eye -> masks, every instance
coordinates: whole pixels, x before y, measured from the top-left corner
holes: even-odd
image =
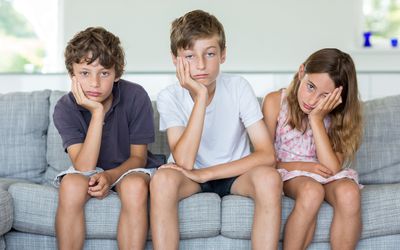
[[[210,53],[207,53],[207,57],[214,57],[216,54],[212,52],[208,52]]]
[[[103,71],[102,73],[101,71],[101,76],[104,77],[106,77],[110,75],[111,74],[107,71]]]
[[[194,59],[193,58],[194,56],[190,54],[188,55],[187,55],[184,57],[188,60]]]
[[[307,85],[307,90],[312,91],[314,90],[314,86],[312,84],[308,83],[307,83],[306,87]]]
[[[79,74],[84,77],[88,76],[89,74],[89,72],[87,71],[81,71]]]

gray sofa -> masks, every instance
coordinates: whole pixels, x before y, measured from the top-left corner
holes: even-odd
[[[49,185],[55,174],[71,165],[63,150],[60,138],[52,122],[52,114],[55,103],[65,92],[46,90],[26,93],[13,93],[0,95],[0,225],[0,249],[20,250],[25,249],[56,249],[54,221],[57,204],[57,189]],[[366,186],[362,191],[362,215],[364,227],[358,249],[399,249],[400,243],[400,128],[400,95],[366,102],[364,106],[365,114],[365,135],[363,143],[357,155],[354,167],[359,171],[361,182]],[[182,200],[179,205],[181,249],[250,249],[250,235],[253,212],[252,199],[231,195],[222,198],[212,193],[201,193]],[[86,206],[87,239],[85,243],[85,249],[117,249],[116,232],[120,203],[117,195],[113,194],[102,200],[90,199]],[[318,218],[317,230],[310,249],[329,249],[329,228],[332,218],[332,208],[325,202],[321,208]],[[151,145],[152,152],[168,154],[165,134],[157,132],[156,144]],[[293,200],[283,197],[282,228],[294,204]],[[155,124],[159,123],[156,109],[154,113]],[[151,249],[151,234],[146,248]]]

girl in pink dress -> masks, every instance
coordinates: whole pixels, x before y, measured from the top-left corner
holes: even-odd
[[[300,67],[288,89],[283,89],[269,94],[265,97],[263,105],[264,120],[274,141],[277,158],[277,166],[284,182],[284,193],[295,200],[295,206],[288,219],[285,227],[283,249],[306,249],[312,240],[315,230],[318,211],[323,201],[327,201],[334,208],[334,214],[330,232],[330,241],[332,249],[355,249],[360,236],[361,228],[361,205],[360,190],[362,186],[358,181],[358,175],[355,170],[343,167],[352,160],[360,144],[362,133],[362,118],[354,63],[349,55],[337,49],[322,49],[312,54]]]

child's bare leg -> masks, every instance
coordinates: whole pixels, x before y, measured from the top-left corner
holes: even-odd
[[[87,192],[88,190],[88,178],[78,174],[69,174],[63,177],[59,190],[59,198],[55,225],[58,244],[58,249],[63,250],[82,249],[84,244],[85,234],[84,205],[90,197]]]
[[[361,199],[359,187],[355,182],[349,179],[340,179],[325,185],[326,199],[334,208],[334,215],[331,227],[331,243],[332,249],[339,249],[343,250],[356,248],[361,232]]]
[[[179,232],[178,209],[178,201],[200,191],[200,187],[198,183],[194,182],[186,177],[179,171],[171,169],[160,169],[157,170],[150,183],[151,210],[150,214],[153,245],[154,249],[174,250],[179,248]]]
[[[231,188],[232,195],[234,194],[251,197],[254,201],[255,205],[252,232],[252,249],[277,249],[278,247],[281,219],[281,206],[282,184],[281,178],[278,172],[273,168],[264,166],[254,168],[236,179]]]
[[[297,177],[284,183],[284,191],[286,195],[294,199],[295,199],[295,205],[286,222],[283,245],[284,249],[306,249],[311,242],[313,237],[316,223],[317,215],[324,198],[325,193],[322,185],[311,178],[307,177]]]
[[[144,249],[146,241],[148,229],[148,210],[147,205],[149,188],[150,176],[144,173],[131,173],[123,178],[116,186],[116,191],[118,192],[121,202],[121,209],[119,218],[117,238],[119,249],[123,250],[126,249]]]

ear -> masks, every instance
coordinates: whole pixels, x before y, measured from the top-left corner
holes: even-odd
[[[174,65],[176,66],[177,62],[177,58],[171,51],[171,57]]]
[[[225,62],[226,58],[226,46],[221,52],[220,64],[223,64]]]
[[[304,64],[301,64],[298,71],[298,75],[299,79],[302,79],[304,77],[305,73],[305,69]]]

